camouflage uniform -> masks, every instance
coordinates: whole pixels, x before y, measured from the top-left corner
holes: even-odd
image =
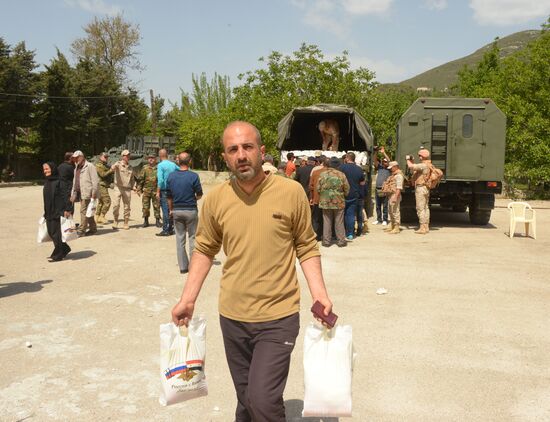
[[[322,244],[325,246],[330,246],[332,238],[332,233],[333,223],[336,234],[338,246],[346,246],[344,219],[345,197],[349,192],[350,187],[345,174],[333,168],[329,168],[321,174],[317,183],[316,189],[319,193],[319,207],[323,213],[323,235]]]
[[[154,215],[156,219],[160,219],[160,205],[156,195],[157,187],[157,166],[144,165],[140,173],[138,179],[137,192],[143,194],[142,199],[142,206],[143,218],[148,218],[150,215],[150,204],[153,203]]]
[[[430,171],[428,165],[431,161],[426,160],[418,164],[412,166],[415,189],[416,209],[420,225],[427,228],[429,225],[430,217],[429,202],[430,192],[426,184],[426,177],[428,177]]]
[[[99,179],[99,197],[96,211],[96,215],[98,218],[98,222],[104,222],[105,215],[106,215],[110,207],[111,203],[111,199],[108,190],[114,180],[114,173],[108,165],[100,160],[96,165],[96,169]]]

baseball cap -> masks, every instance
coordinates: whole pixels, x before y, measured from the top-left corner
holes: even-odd
[[[309,161],[316,161],[316,158],[314,156],[310,156],[306,159]]]
[[[397,161],[391,161],[390,163],[389,161],[388,169],[391,169],[392,167],[397,166],[399,165]]]
[[[121,156],[123,156],[130,155],[130,151],[126,149],[122,151]]]
[[[74,152],[72,156],[74,158],[81,156],[84,156],[83,152],[80,150],[78,150]]]
[[[331,159],[330,157],[329,165],[330,167],[335,168],[339,167],[341,163],[341,160],[337,157],[332,157]]]
[[[418,155],[424,158],[429,158],[430,154],[428,150],[426,149],[420,149],[420,152],[419,150]]]
[[[389,160],[387,158],[383,158],[382,162],[383,161],[384,162],[388,162]]]

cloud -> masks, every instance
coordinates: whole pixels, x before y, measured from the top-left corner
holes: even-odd
[[[491,25],[500,26],[524,23],[536,19],[545,19],[550,13],[550,0],[470,0],[469,6],[474,12],[474,20],[481,25]]]
[[[358,16],[373,15],[380,15],[385,13],[389,10],[393,0],[289,0],[292,5],[304,11],[303,22],[307,25],[322,31],[327,31],[343,39],[347,37],[350,33],[351,24],[354,17]]]
[[[341,4],[346,12],[353,15],[385,14],[390,8],[391,4],[394,0],[341,0]]]
[[[103,0],[65,0],[65,3],[72,7],[78,7],[83,10],[94,14],[114,16],[115,15],[122,12],[122,9],[118,6],[105,3]]]
[[[447,0],[424,0],[424,6],[429,9],[432,10],[444,10],[448,5]]]

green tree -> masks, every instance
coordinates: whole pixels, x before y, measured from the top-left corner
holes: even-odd
[[[360,109],[376,85],[373,72],[364,68],[352,69],[347,52],[331,60],[327,60],[317,46],[302,44],[300,48],[291,55],[283,55],[278,52],[272,52],[267,59],[260,58],[260,62],[266,64],[262,68],[247,72],[239,77],[244,83],[234,90],[234,100],[231,105],[232,114],[248,120],[260,128],[263,139],[270,151],[274,151],[277,137],[277,125],[280,119],[294,107],[311,105],[317,103],[330,103],[343,104]]]
[[[127,76],[127,69],[133,69],[138,70],[142,68],[137,50],[140,43],[140,34],[139,25],[135,25],[125,20],[120,13],[113,17],[108,16],[100,19],[96,17],[87,25],[83,28],[86,34],[85,37],[76,39],[71,45],[71,51],[78,59],[85,60],[89,60],[97,64],[106,66],[112,70],[120,81],[125,80]]]
[[[20,42],[13,49],[0,37],[0,92],[5,93],[0,95],[0,153],[7,158],[8,162],[17,156],[19,134],[27,134],[33,126],[33,117],[36,101],[35,97],[38,87],[38,77],[34,70],[37,66],[34,60],[35,52],[27,50],[24,42]]]

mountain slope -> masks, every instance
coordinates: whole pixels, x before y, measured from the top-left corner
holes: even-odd
[[[486,51],[491,48],[492,43],[490,43],[471,54],[462,58],[443,64],[420,74],[414,77],[401,82],[414,88],[425,87],[442,90],[456,83],[458,79],[458,73],[465,65],[470,66],[477,64],[482,58]],[[531,41],[541,35],[539,30],[528,30],[515,33],[497,40],[497,44],[500,49],[501,57],[505,57],[525,47]]]

